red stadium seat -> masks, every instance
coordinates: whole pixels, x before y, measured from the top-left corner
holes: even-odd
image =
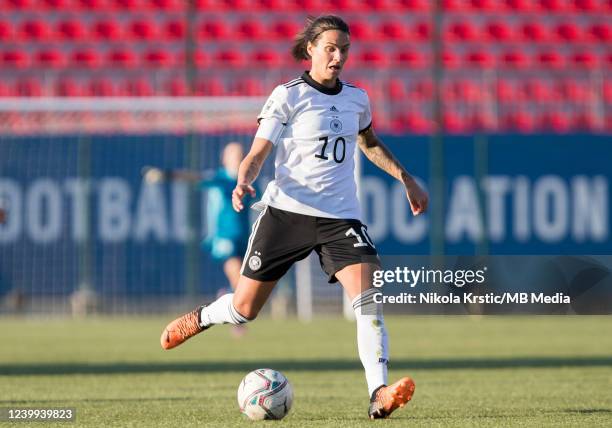
[[[123,83],[120,87],[120,94],[122,95],[138,97],[147,97],[155,94],[148,79],[144,78],[140,78],[138,79],[130,79]]]
[[[370,11],[385,11],[394,9],[395,5],[393,0],[362,0],[357,2],[358,6],[357,9],[365,10]]]
[[[107,55],[107,62],[108,66],[115,68],[131,68],[137,66],[137,61],[136,57],[132,51],[120,49],[115,49],[110,51]]]
[[[153,22],[146,20],[137,20],[130,23],[128,27],[128,34],[132,36],[134,39],[143,40],[154,40],[157,36],[158,31]]]
[[[96,11],[103,10],[106,5],[106,0],[73,0],[74,7],[86,10],[92,10]]]
[[[519,111],[506,114],[502,117],[501,126],[502,130],[509,132],[529,133],[533,131],[535,123],[534,122],[533,115],[524,111]]]
[[[482,112],[474,112],[470,114],[469,113],[466,122],[467,129],[473,131],[489,131],[495,129],[495,121],[493,117],[489,114]]]
[[[468,9],[468,5],[464,5],[461,0],[442,0],[441,3],[442,9],[449,11],[461,11],[464,9]]]
[[[559,12],[565,9],[563,2],[559,0],[539,0],[540,6],[543,9],[549,11],[555,12]]]
[[[172,40],[184,40],[186,36],[186,27],[185,23],[181,20],[172,20],[165,23],[163,27],[163,34],[167,39]]]
[[[196,94],[200,96],[220,96],[225,95],[226,91],[223,83],[221,80],[214,78],[205,78],[196,82]]]
[[[174,66],[176,62],[174,54],[168,51],[161,49],[153,49],[144,53],[143,58],[143,63],[147,66],[153,68],[169,68]]]
[[[38,2],[38,6],[41,7],[48,9],[54,10],[69,9],[71,6],[69,1],[67,0],[39,0]]]
[[[357,11],[357,7],[358,3],[350,0],[322,0],[321,5],[322,10],[346,11]]]
[[[219,21],[208,21],[200,24],[198,32],[198,36],[202,39],[222,39],[226,37],[230,33],[225,25],[225,24]]]
[[[501,54],[501,59],[497,62],[506,68],[513,69],[520,69],[527,68],[530,64],[529,58],[522,52],[517,50],[511,50]]]
[[[555,83],[555,93],[557,98],[561,101],[575,104],[589,101],[590,95],[589,81],[579,81],[571,79],[564,79]]]
[[[2,52],[2,66],[10,68],[25,68],[29,67],[31,61],[29,56],[26,52],[18,50],[10,50]]]
[[[550,86],[546,81],[535,79],[528,79],[521,82],[521,86],[522,98],[531,102],[545,103],[552,101],[553,95]]]
[[[609,52],[603,56],[601,61],[604,67],[607,67],[608,69],[612,69],[612,52]]]
[[[92,32],[95,38],[102,40],[107,40],[111,41],[115,40],[119,40],[123,37],[123,33],[117,22],[112,21],[108,20],[101,20],[94,23]]]
[[[251,55],[251,64],[258,67],[269,68],[273,68],[281,66],[283,62],[283,58],[277,51],[269,49],[264,49],[255,51]]]
[[[115,87],[114,83],[110,80],[106,78],[96,79],[90,81],[86,88],[86,93],[91,96],[100,97],[107,97],[115,95]]]
[[[43,93],[40,81],[37,79],[25,78],[27,79],[18,80],[15,86],[15,95],[23,97],[38,97],[43,95]]]
[[[612,32],[609,24],[603,23],[594,24],[589,27],[587,31],[587,36],[593,40],[604,43],[609,43],[612,39]]]
[[[599,129],[599,127],[596,118],[591,114],[587,112],[579,112],[575,114],[569,119],[571,120],[570,127],[573,131],[595,131]]]
[[[10,21],[6,20],[8,21],[0,21],[0,41],[4,42],[5,41],[12,41],[14,36],[14,31],[11,24],[10,25]]]
[[[467,53],[465,60],[466,65],[471,68],[488,69],[495,67],[495,57],[488,52],[484,50],[475,50]]]
[[[375,68],[377,69],[382,68],[386,68],[388,65],[388,59],[387,55],[377,50],[365,50],[357,54],[357,61],[360,67],[371,68]]]
[[[556,69],[561,68],[564,64],[564,60],[562,56],[556,51],[543,51],[536,56],[537,62],[541,67],[552,69]]]
[[[185,96],[189,95],[189,89],[187,83],[184,79],[180,78],[176,78],[168,81],[164,83],[163,90],[164,94],[170,96]]]
[[[394,61],[396,65],[403,68],[412,69],[417,69],[429,67],[429,63],[425,53],[421,51],[414,49],[402,49],[394,54]]]
[[[579,10],[586,11],[596,11],[600,9],[600,5],[601,1],[595,0],[573,0],[572,2],[575,8]]]
[[[607,104],[612,104],[612,81],[604,81],[603,86],[603,96],[604,102],[609,103]]]
[[[559,133],[563,133],[567,132],[570,128],[570,122],[569,118],[567,114],[561,111],[547,111],[539,116],[537,125],[540,130],[547,131],[551,131]]]
[[[514,81],[500,80],[497,81],[495,89],[496,93],[497,100],[502,104],[511,103],[516,102],[520,97]]]
[[[259,21],[255,20],[246,20],[237,24],[235,31],[233,33],[237,35],[240,39],[252,41],[264,38],[265,32],[265,28]]]
[[[454,51],[446,50],[442,52],[441,62],[443,67],[447,69],[455,69],[460,68],[461,64],[460,58]]]
[[[35,40],[47,41],[52,37],[51,31],[45,21],[39,20],[34,20],[30,19],[25,21],[21,23],[20,29],[21,37],[25,40]]]
[[[290,40],[299,32],[301,28],[293,21],[285,20],[281,20],[283,21],[278,21],[273,24],[271,30],[271,36],[278,39],[283,40]]]
[[[566,22],[560,24],[555,27],[554,32],[557,38],[562,42],[576,42],[580,40],[582,36],[580,30],[577,25],[573,23]]]
[[[381,24],[378,32],[382,37],[383,39],[392,40],[397,40],[399,41],[408,38],[409,34],[408,29],[406,25],[400,21],[386,21]]]
[[[431,26],[428,22],[418,22],[414,27],[414,34],[417,40],[428,40],[430,39],[432,35],[432,31]]]
[[[433,82],[429,80],[422,80],[415,83],[412,87],[411,93],[412,97],[419,100],[430,101],[433,97]]]
[[[201,50],[198,50],[193,53],[194,58],[193,59],[193,60],[195,64],[198,68],[207,68],[210,64],[211,63],[209,55],[206,52]],[[186,60],[185,63],[187,62]]]
[[[46,50],[42,50],[36,53],[35,58],[35,63],[38,67],[47,68],[63,68],[66,64],[66,60],[64,55],[62,51],[55,49],[48,49]]]
[[[141,1],[137,0],[110,0],[110,3],[116,8],[118,9],[131,10],[129,11],[141,9],[143,8],[143,4]]]
[[[589,51],[584,51],[580,52],[577,52],[570,56],[573,65],[578,68],[591,70],[598,68],[599,64],[598,56]]]
[[[86,35],[86,31],[84,27],[80,21],[74,20],[66,20],[60,21],[57,25],[56,32],[61,39],[70,40],[82,40]]]
[[[484,30],[486,37],[490,40],[500,42],[504,42],[512,40],[513,36],[511,27],[502,21],[493,21],[486,24]]]
[[[444,34],[444,38],[449,40],[462,41],[472,41],[478,38],[478,32],[472,22],[466,20],[466,21],[455,22],[449,25],[446,29]]]
[[[93,68],[97,67],[101,65],[101,61],[99,55],[95,50],[91,49],[78,49],[72,53],[70,61],[72,67],[79,68]]]
[[[226,49],[216,52],[214,57],[216,65],[220,67],[227,67],[232,68],[241,67],[245,64],[245,59],[241,51],[237,49]]]
[[[547,29],[543,25],[537,22],[529,22],[524,24],[520,28],[520,32],[523,39],[527,42],[541,42],[549,39]]]
[[[254,78],[247,78],[245,79],[241,79],[236,82],[236,86],[231,92],[232,94],[242,96],[260,96],[264,95],[264,90],[263,85],[260,79]]]
[[[174,11],[184,11],[186,7],[187,3],[181,0],[148,0],[153,8],[169,12]]]
[[[375,36],[374,32],[370,25],[367,21],[358,21],[350,23],[351,37],[357,40],[366,41],[373,40]]]
[[[467,131],[468,127],[465,118],[456,112],[447,110],[443,115],[443,125],[445,130],[450,133],[457,134],[461,134]]]
[[[490,10],[494,10],[496,7],[496,2],[492,0],[471,0],[470,3],[473,8],[478,9],[485,11]]]
[[[404,79],[396,78],[391,78],[388,82],[386,87],[386,91],[387,95],[391,100],[400,101],[406,100],[408,97],[408,93]]]
[[[503,0],[503,2],[507,8],[517,11],[523,12],[532,10],[533,8],[533,3],[535,3],[531,0]]]
[[[426,0],[398,0],[396,1],[398,8],[413,11],[426,11],[430,9],[430,3]]]
[[[80,85],[74,80],[70,78],[61,78],[55,82],[54,89],[54,95],[62,97],[76,97],[82,95],[82,91]]]
[[[311,12],[318,11],[320,11],[322,7],[322,1],[320,0],[292,0],[295,5],[296,8],[300,10]]]
[[[24,10],[32,7],[33,0],[7,0],[6,3],[7,8],[20,10],[18,9]]]
[[[399,118],[402,122],[400,131],[419,134],[423,134],[427,133],[432,129],[432,125],[431,121],[421,114],[415,111],[411,111]]]

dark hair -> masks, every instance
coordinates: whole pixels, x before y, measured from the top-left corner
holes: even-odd
[[[308,16],[305,27],[295,36],[294,43],[291,50],[292,55],[297,61],[310,59],[310,56],[307,51],[308,42],[315,43],[316,41],[323,32],[330,30],[338,30],[350,34],[349,27],[343,19],[334,15],[325,15],[317,17]]]

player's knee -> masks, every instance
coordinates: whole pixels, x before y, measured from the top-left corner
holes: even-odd
[[[234,308],[241,316],[249,321],[253,321],[257,316],[259,312],[259,308],[252,304],[252,302],[239,302],[233,301]]]

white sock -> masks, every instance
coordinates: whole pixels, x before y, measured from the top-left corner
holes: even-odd
[[[359,356],[364,367],[370,397],[379,386],[387,384],[388,344],[388,337],[384,322],[382,310],[382,304],[378,304],[374,302],[374,295],[379,291],[375,289],[368,289],[355,298],[352,303],[356,318],[357,328],[357,337]]]
[[[229,293],[222,296],[212,303],[201,310],[200,323],[201,327],[208,327],[217,324],[243,324],[251,321],[237,312],[232,303],[234,293]]]

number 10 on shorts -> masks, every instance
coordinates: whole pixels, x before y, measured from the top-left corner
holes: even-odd
[[[358,242],[353,244],[354,247],[360,247],[369,246],[375,249],[375,247],[368,235],[366,231],[364,226],[361,226],[361,235],[356,232],[352,227],[346,231],[345,236],[352,236],[356,238]],[[363,241],[364,237],[366,242]],[[363,239],[362,237],[363,234]]]

